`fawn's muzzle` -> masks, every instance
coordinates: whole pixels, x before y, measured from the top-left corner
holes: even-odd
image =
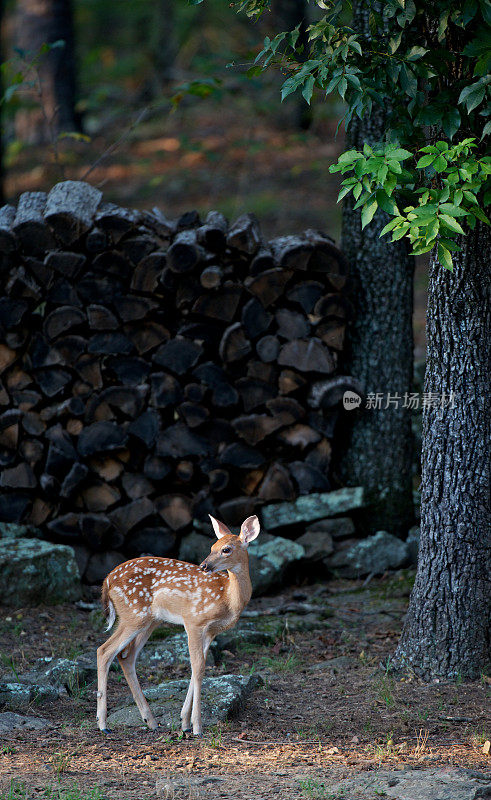
[[[200,570],[206,573],[207,572],[211,571],[211,569],[206,560],[199,565]]]

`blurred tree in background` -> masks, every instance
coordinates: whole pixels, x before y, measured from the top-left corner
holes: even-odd
[[[16,113],[15,122],[16,134],[20,140],[30,144],[46,144],[62,132],[77,131],[80,126],[80,120],[75,110],[77,89],[73,16],[72,0],[17,0],[15,24],[15,43],[23,61],[28,62],[39,55],[34,74],[31,78],[32,86],[27,94],[28,100]],[[59,44],[42,52],[43,45],[54,45]]]

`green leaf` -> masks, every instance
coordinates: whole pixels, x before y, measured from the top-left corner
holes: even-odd
[[[358,200],[362,191],[362,185],[359,181],[355,186],[353,190],[353,195],[356,201],[357,200]]]
[[[347,87],[347,81],[345,77],[342,77],[339,83],[338,87],[338,91],[341,97],[344,99],[345,94]]]
[[[379,235],[379,239],[381,237],[392,230],[398,225],[400,224],[400,219],[394,219],[387,223],[381,231]]]
[[[447,227],[451,230],[462,235],[465,235],[465,233],[461,226],[457,221],[457,220],[450,216],[446,214],[440,214],[439,217],[440,221]]]
[[[439,262],[448,270],[453,272],[453,264],[451,255],[448,249],[443,246],[441,242],[439,242],[437,250]]]
[[[392,215],[399,215],[400,213],[398,208],[393,198],[388,196],[386,192],[382,189],[378,189],[376,192],[376,199],[379,206],[384,211]]]
[[[447,166],[447,162],[444,156],[442,155],[438,157],[437,157],[433,163],[433,167],[437,172],[441,172],[445,170]]]
[[[487,224],[491,224],[487,216],[486,215],[479,206],[474,206],[469,210],[471,214],[472,214],[478,219],[483,222]]]
[[[361,217],[362,226],[362,230],[371,222],[376,211],[378,206],[377,202],[374,198],[373,200],[369,202],[362,208]]]
[[[388,156],[392,159],[396,159],[398,161],[402,161],[412,157],[413,154],[409,151],[402,148],[397,148],[388,152]]]
[[[461,92],[457,102],[460,104],[465,103],[468,113],[469,113],[479,105],[484,98],[486,87],[482,78],[478,81],[465,87]]]
[[[315,77],[311,74],[307,79],[305,83],[304,87],[302,91],[302,95],[308,104],[310,105],[311,100],[315,83]]]
[[[422,47],[418,46],[412,46],[406,54],[406,58],[410,61],[414,61],[418,60],[424,56],[428,51],[428,50]]]
[[[398,228],[393,232],[392,238],[392,242],[400,240],[407,232],[410,228],[410,223],[406,222],[405,222]]]
[[[417,168],[425,168],[431,165],[435,159],[435,157],[434,153],[431,153],[420,158],[417,163]]]

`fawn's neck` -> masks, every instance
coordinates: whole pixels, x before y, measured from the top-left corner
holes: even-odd
[[[244,560],[231,570],[227,570],[228,579],[227,598],[231,611],[238,616],[250,600],[252,593],[252,586],[249,573],[249,560],[246,552]]]

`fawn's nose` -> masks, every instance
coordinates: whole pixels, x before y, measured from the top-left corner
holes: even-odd
[[[200,571],[206,572],[210,571],[210,568],[206,560],[204,560],[199,566],[199,568],[202,570]]]

